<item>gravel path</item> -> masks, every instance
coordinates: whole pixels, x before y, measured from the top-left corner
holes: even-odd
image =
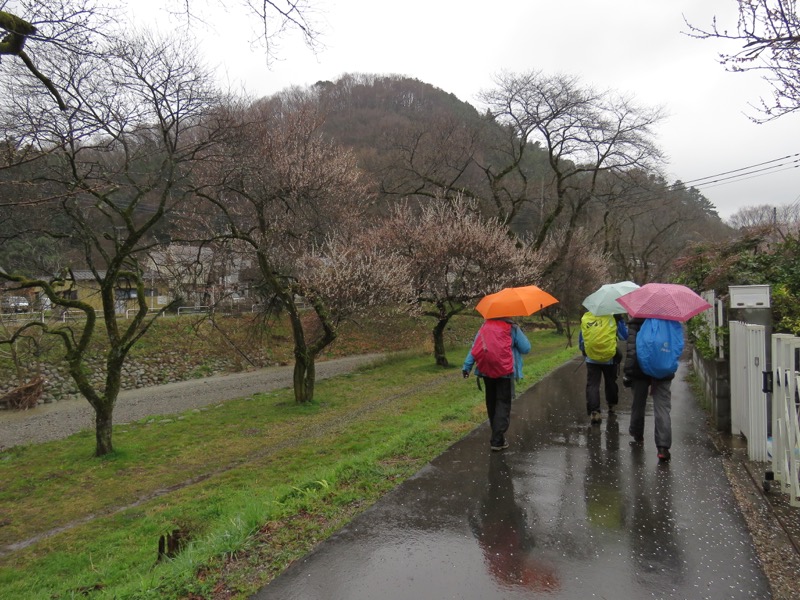
[[[246,397],[253,394],[292,386],[293,366],[267,368],[249,372],[186,381],[159,386],[120,392],[114,412],[114,423],[119,424],[140,420],[153,415],[174,414],[232,399]],[[0,411],[0,450],[23,444],[38,443],[64,438],[85,429],[94,429],[94,412],[86,400],[82,399],[65,400],[50,404],[44,404],[27,411]],[[316,363],[316,379],[321,380],[348,372],[382,358],[381,353],[330,360]]]

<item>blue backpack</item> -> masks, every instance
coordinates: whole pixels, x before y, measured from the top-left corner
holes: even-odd
[[[684,347],[683,329],[680,322],[649,318],[644,321],[636,336],[636,350],[639,367],[646,374],[657,379],[667,378],[677,371],[679,359]]]

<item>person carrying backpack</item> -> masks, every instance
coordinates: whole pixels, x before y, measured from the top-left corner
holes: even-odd
[[[518,325],[508,318],[486,319],[477,333],[471,350],[463,363],[462,372],[464,378],[468,378],[471,371],[475,366],[475,375],[484,380],[486,409],[491,429],[490,447],[492,451],[500,451],[510,446],[505,436],[510,423],[511,402],[514,395],[514,381],[522,378],[522,355],[529,353],[531,346],[529,341]]]
[[[660,462],[670,461],[672,436],[671,427],[671,383],[678,366],[678,361],[684,345],[682,326],[678,322],[659,319],[648,319],[634,318],[629,321],[628,326],[629,335],[627,340],[625,361],[623,369],[623,386],[632,389],[633,397],[629,434],[634,438],[630,445],[641,446],[644,441],[644,425],[645,411],[648,394],[652,394],[654,418],[654,438]]]
[[[587,370],[586,397],[587,412],[592,424],[599,424],[602,420],[600,408],[600,388],[601,378],[604,382],[604,390],[609,414],[613,414],[618,400],[618,389],[617,380],[621,355],[617,347],[617,339],[625,341],[628,337],[627,327],[621,315],[612,315],[596,316],[591,312],[587,312],[582,316],[579,337],[579,347],[584,357]]]

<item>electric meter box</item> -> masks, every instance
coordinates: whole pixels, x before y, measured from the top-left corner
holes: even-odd
[[[770,308],[770,285],[739,285],[737,286],[729,286],[729,300],[731,309],[744,308]]]

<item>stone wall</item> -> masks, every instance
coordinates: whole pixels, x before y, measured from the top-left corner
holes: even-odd
[[[156,357],[146,357],[138,359],[129,359],[123,368],[122,389],[134,389],[177,382],[197,378],[241,371],[243,367],[224,358],[212,358],[199,356],[196,360],[177,352],[168,352]],[[40,403],[50,403],[65,399],[77,397],[78,391],[64,365],[34,365],[28,365],[28,377],[33,378],[39,372],[45,379],[44,391]],[[103,385],[103,370],[101,360],[89,361],[92,383],[100,390]],[[0,375],[0,397],[20,384],[12,372],[5,372]]]
[[[731,405],[729,373],[730,369],[728,361],[723,359],[706,359],[699,354],[696,349],[692,349],[692,362],[695,373],[701,385],[702,399],[703,406],[708,412],[717,431],[730,432],[731,422]]]

